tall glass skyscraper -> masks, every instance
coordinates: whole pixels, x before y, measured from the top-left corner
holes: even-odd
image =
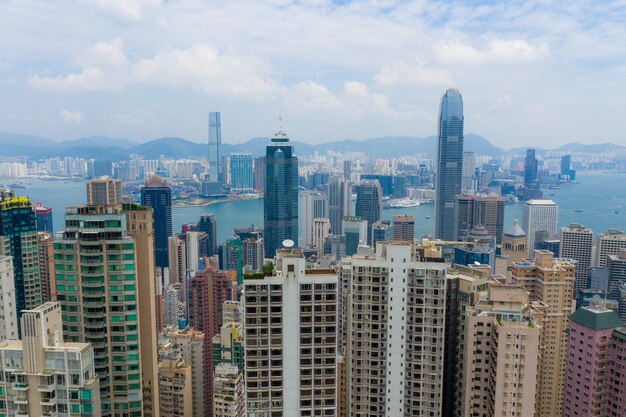
[[[166,181],[157,175],[154,175],[145,182],[144,186],[141,190],[141,205],[152,208],[153,212],[154,236],[155,266],[162,268],[168,267],[169,263],[168,246],[168,239],[172,234],[172,218],[171,195],[171,190]]]
[[[279,131],[272,139],[266,150],[266,163],[264,195],[264,248],[266,257],[274,257],[277,249],[281,248],[284,240],[288,239],[298,242],[298,160],[294,153],[294,149],[285,133]]]
[[[527,152],[525,160],[524,173],[524,186],[527,188],[538,188],[538,161],[536,158],[536,153],[535,149],[527,149]]]
[[[455,240],[455,196],[461,192],[463,151],[463,125],[464,121],[462,96],[457,89],[448,89],[442,98],[440,108],[437,156],[435,220],[435,235],[437,239],[450,240]]]
[[[209,174],[208,180],[211,182],[217,182],[221,180],[220,175],[221,172],[220,165],[221,129],[221,118],[219,112],[209,112],[208,152]]]
[[[250,153],[232,153],[230,156],[231,191],[237,193],[248,193],[253,191],[253,155]]]
[[[367,221],[367,244],[372,246],[372,225],[382,219],[382,190],[378,180],[362,180],[358,188],[355,209],[355,215],[362,218],[362,219]]]

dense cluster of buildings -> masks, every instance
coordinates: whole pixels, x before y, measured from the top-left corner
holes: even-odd
[[[86,204],[67,207],[64,225],[53,230],[49,211],[3,189],[0,193],[0,413],[13,416],[216,417],[347,416],[469,416],[626,416],[626,233],[613,229],[597,235],[584,225],[572,224],[558,229],[558,204],[540,197],[527,200],[522,221],[505,226],[503,193],[485,189],[471,157],[463,152],[463,102],[459,90],[449,89],[441,100],[435,192],[435,237],[415,239],[415,217],[397,214],[390,222],[382,219],[383,199],[408,181],[386,178],[397,168],[378,162],[379,173],[356,178],[350,159],[311,190],[301,190],[300,161],[286,133],[276,133],[259,164],[248,154],[232,154],[227,177],[220,154],[221,122],[219,113],[210,113],[207,190],[229,183],[231,191],[245,193],[256,188],[256,177],[263,178],[264,225],[237,228],[226,242],[217,242],[216,219],[210,213],[176,231],[172,229],[172,191],[167,180],[155,171],[144,181],[137,203],[124,195],[121,178],[102,177],[86,182]],[[537,192],[538,163],[529,152],[524,178],[527,196]],[[562,175],[576,175],[565,160]]]

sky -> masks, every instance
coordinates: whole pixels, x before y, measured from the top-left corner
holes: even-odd
[[[31,134],[61,140],[97,135],[127,138],[141,142],[166,135],[206,142],[208,111],[221,111],[223,142],[238,143],[257,136],[272,136],[280,123],[292,139],[313,144],[349,138],[358,139],[385,136],[428,136],[436,133],[439,100],[448,87],[457,87],[464,97],[465,131],[480,134],[499,147],[535,146],[554,147],[570,142],[591,143],[609,142],[626,145],[626,126],[623,122],[626,97],[626,0],[552,1],[483,1],[377,0],[361,1],[301,0],[45,0],[0,0],[0,132]]]

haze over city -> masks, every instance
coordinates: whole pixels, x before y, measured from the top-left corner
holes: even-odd
[[[389,135],[426,136],[436,134],[437,103],[444,88],[457,86],[467,99],[465,132],[477,132],[499,147],[561,145],[569,142],[625,144],[626,136],[614,123],[620,119],[626,87],[626,12],[622,1],[581,1],[564,3],[549,1],[484,2],[472,4],[425,1],[244,1],[226,2],[137,0],[31,1],[13,0],[0,3],[0,22],[4,34],[0,40],[0,83],[4,98],[0,103],[0,131],[30,134],[61,140],[97,135],[129,138],[140,142],[163,136],[180,136],[197,142],[206,141],[206,115],[209,110],[220,110],[224,118],[224,143],[239,143],[256,136],[270,136],[277,128],[279,114],[291,138],[311,144],[347,138],[360,139]]]

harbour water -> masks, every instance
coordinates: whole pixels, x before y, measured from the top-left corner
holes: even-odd
[[[579,174],[579,184],[565,184],[554,190],[544,190],[546,198],[553,199],[559,206],[559,224],[579,223],[592,228],[596,233],[612,228],[626,230],[626,173],[611,173],[589,172]],[[220,243],[232,235],[232,228],[253,225],[263,226],[263,200],[254,200],[228,201],[201,207],[173,208],[173,231],[180,231],[183,224],[197,221],[203,213],[213,213],[217,222],[217,238]],[[15,190],[19,196],[30,196],[32,202],[42,202],[53,210],[55,231],[63,230],[64,207],[85,204],[85,187],[83,182],[27,180],[31,183],[24,189]],[[397,214],[406,214],[416,217],[415,236],[420,237],[434,230],[434,205],[428,204],[408,208],[383,210],[384,219],[390,219]],[[517,217],[521,222],[524,203],[506,204],[505,215],[505,229]],[[8,184],[9,180],[2,179],[0,183]]]

